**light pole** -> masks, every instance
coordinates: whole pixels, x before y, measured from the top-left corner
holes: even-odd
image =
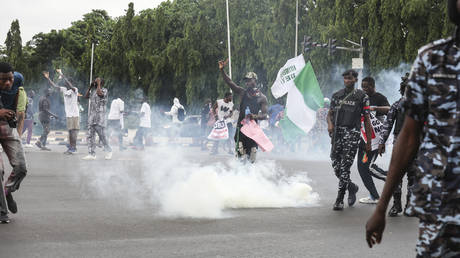
[[[229,74],[230,80],[232,77],[232,72],[231,55],[231,51],[230,34],[230,26],[229,11],[229,7],[228,0],[226,0],[226,6],[227,24],[227,33],[228,49],[229,67]]]
[[[298,23],[299,25],[298,18],[298,0],[296,0],[296,10],[295,31],[296,29],[295,34],[295,56],[297,56],[298,46]]]

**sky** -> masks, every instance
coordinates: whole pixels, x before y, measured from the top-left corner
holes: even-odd
[[[70,27],[72,22],[82,19],[83,15],[90,12],[93,9],[105,9],[110,17],[117,17],[123,15],[128,7],[129,2],[133,2],[136,14],[141,10],[150,8],[154,8],[165,0],[71,0],[15,0],[9,1],[8,8],[2,10],[0,17],[0,45],[4,45],[7,33],[13,20],[18,19],[20,27],[22,42],[23,45],[35,35],[41,32],[47,33],[54,29],[58,30]]]

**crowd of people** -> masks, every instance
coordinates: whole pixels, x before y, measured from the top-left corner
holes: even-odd
[[[361,82],[361,89],[357,89],[358,73],[354,70],[343,71],[343,88],[333,93],[330,100],[326,97],[324,106],[317,111],[317,122],[310,134],[312,143],[329,136],[331,141],[330,157],[333,170],[338,180],[337,196],[332,208],[335,212],[344,210],[345,194],[349,208],[358,201],[364,204],[377,204],[376,209],[366,226],[366,239],[370,247],[380,242],[385,225],[385,217],[389,200],[393,197],[393,205],[387,214],[393,218],[401,213],[407,216],[417,216],[420,220],[420,237],[416,248],[418,257],[460,257],[460,167],[459,132],[458,62],[459,27],[453,37],[437,41],[420,50],[411,72],[402,77],[399,87],[401,98],[391,105],[383,94],[375,90],[377,86],[373,77],[364,77]],[[257,73],[249,72],[244,77],[244,86],[237,85],[224,71],[228,61],[218,61],[221,77],[230,90],[216,101],[206,100],[201,110],[201,149],[215,155],[219,153],[219,145],[242,161],[255,163],[259,145],[256,138],[245,133],[245,126],[251,123],[259,124],[271,139],[279,145],[283,140],[279,121],[283,118],[284,108],[282,101],[278,101],[269,107],[267,97],[259,90]],[[68,133],[67,155],[76,154],[80,125],[79,96],[89,99],[86,142],[89,151],[83,160],[95,160],[97,146],[102,145],[107,160],[112,159],[111,137],[116,137],[120,152],[126,149],[123,139],[125,132],[125,102],[119,97],[113,99],[107,114],[108,92],[101,77],[93,80],[83,96],[61,70],[57,69],[62,87],[52,80],[48,72],[42,73],[51,87],[46,88],[38,103],[38,118],[43,131],[35,145],[42,150],[49,151],[48,139],[51,118],[61,119],[50,111],[52,89],[58,89],[64,100],[65,119]],[[13,169],[6,182],[3,182],[3,161],[1,181],[4,190],[0,192],[0,222],[8,222],[8,210],[12,213],[17,213],[17,205],[13,197],[27,173],[26,161],[23,146],[30,147],[34,122],[33,101],[35,93],[24,89],[24,77],[7,63],[0,63],[0,143]],[[143,150],[152,126],[152,112],[147,98],[143,98],[139,112],[133,112],[139,117],[139,125],[133,140],[133,148]],[[178,98],[174,98],[172,108],[163,114],[171,117],[170,130],[174,138],[187,113]],[[391,132],[394,137],[394,149],[388,172],[378,166],[375,162],[379,155],[383,155]],[[351,169],[357,156],[357,169],[368,195],[357,200],[358,185],[350,179]],[[460,26],[460,1],[450,0],[448,4],[450,18],[456,25]],[[407,173],[407,189],[405,209],[402,204],[402,180]],[[383,190],[379,192],[374,183],[374,179],[386,181]],[[233,103],[234,97],[238,98],[238,108]],[[22,135],[27,130],[27,136],[22,140]]]

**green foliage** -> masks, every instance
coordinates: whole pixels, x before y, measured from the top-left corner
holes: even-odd
[[[225,0],[173,0],[164,2],[154,9],[142,10],[136,14],[134,5],[130,3],[124,15],[113,19],[103,10],[95,10],[85,15],[66,29],[37,34],[22,49],[18,20],[13,21],[4,47],[0,48],[1,58],[9,61],[24,73],[31,86],[37,88],[45,84],[40,71],[47,70],[52,73],[57,68],[62,68],[82,90],[88,85],[90,72],[91,44],[95,43],[94,75],[105,78],[111,97],[134,98],[139,90],[149,97],[152,103],[170,105],[174,96],[190,106],[199,105],[204,99],[221,97],[228,89],[220,77],[216,61],[227,58],[227,34]],[[300,0],[299,51],[304,35],[311,35],[316,42],[326,43],[329,38],[337,38],[339,46],[350,46],[344,39],[359,42],[362,36],[365,49],[364,57],[367,74],[377,74],[380,70],[393,68],[402,63],[411,63],[420,47],[435,39],[449,36],[455,28],[447,21],[445,0]],[[295,54],[295,0],[229,0],[230,6],[233,80],[240,85],[245,72],[253,71],[258,74],[260,83],[270,98],[269,87],[273,82],[281,66]],[[338,67],[351,67],[351,58],[358,54],[339,50],[332,56],[327,56],[327,50],[316,48],[306,57],[312,60],[323,92],[327,95],[343,83],[333,79]]]

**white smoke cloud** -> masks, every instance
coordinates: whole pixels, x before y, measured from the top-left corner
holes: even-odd
[[[107,162],[103,164],[98,161],[88,164],[92,169],[82,169],[75,179],[82,185],[81,189],[84,196],[91,196],[126,205],[131,208],[143,209],[154,207],[155,213],[162,216],[171,217],[212,218],[222,218],[230,215],[227,209],[240,208],[266,208],[305,207],[319,204],[319,196],[308,183],[310,182],[305,172],[299,172],[292,176],[287,175],[274,161],[265,160],[252,164],[243,164],[232,158],[226,163],[218,162],[204,165],[188,156],[179,149],[159,147],[144,153],[142,157],[142,162],[133,168],[133,164],[124,163],[114,169]]]

